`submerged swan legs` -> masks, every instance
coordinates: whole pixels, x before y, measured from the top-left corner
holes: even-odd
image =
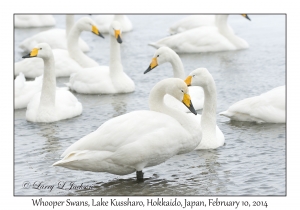
[[[143,174],[145,174],[141,171],[136,171],[136,175],[137,181],[143,181]]]

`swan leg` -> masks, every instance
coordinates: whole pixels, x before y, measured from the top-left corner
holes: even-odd
[[[136,175],[137,181],[143,181],[143,176],[145,174],[141,171],[136,171]]]

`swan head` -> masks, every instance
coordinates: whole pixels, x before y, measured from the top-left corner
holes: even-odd
[[[242,16],[250,21],[251,21],[251,20],[247,14],[241,14]]]
[[[186,84],[182,79],[176,78],[170,78],[164,80],[168,82],[168,84],[165,89],[166,93],[172,96],[183,103],[193,114],[197,115],[197,113],[194,108],[192,103],[191,98],[189,94],[189,90]]]
[[[48,58],[52,56],[53,56],[52,50],[50,46],[48,45],[50,44],[44,43],[39,43],[36,47],[32,49],[32,50],[29,54],[22,57],[23,58],[31,58],[35,57],[44,58]]]
[[[100,32],[97,27],[95,23],[91,18],[87,17],[82,17],[84,18],[79,19],[76,24],[77,28],[82,31],[90,31],[95,34],[103,38],[105,37],[100,33]]]
[[[121,24],[117,21],[112,21],[111,25],[110,26],[109,31],[110,35],[116,38],[117,42],[121,44],[122,42],[121,36],[122,32]]]
[[[171,62],[173,56],[175,55],[179,56],[173,50],[168,47],[162,46],[164,47],[161,47],[155,52],[151,62],[148,68],[144,73],[145,74],[152,70],[159,65],[160,65],[167,62]]]
[[[209,82],[210,84],[213,79],[212,80],[212,76],[206,68],[198,68],[190,73],[188,77],[185,80],[185,84],[186,82],[187,86],[199,86],[204,87],[208,86]]]

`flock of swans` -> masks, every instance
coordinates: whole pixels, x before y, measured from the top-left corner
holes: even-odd
[[[151,91],[149,97],[149,104],[150,110],[137,110],[111,119],[104,123],[95,131],[83,137],[68,147],[61,156],[62,159],[52,165],[77,170],[83,170],[123,175],[136,172],[137,180],[143,180],[143,168],[159,165],[175,155],[186,153],[196,149],[214,149],[224,145],[225,137],[216,122],[217,93],[214,79],[206,68],[198,68],[186,76],[180,57],[176,52],[194,53],[203,52],[245,49],[249,46],[246,41],[236,36],[231,28],[227,23],[228,15],[218,15],[214,16],[190,16],[173,25],[169,30],[172,35],[149,45],[157,48],[150,63],[149,67],[144,73],[154,72],[154,68],[169,62],[172,66],[174,77],[158,81]],[[21,43],[19,47],[30,52],[22,61],[15,63],[15,109],[26,108],[26,120],[33,122],[42,122],[47,123],[75,117],[81,114],[84,107],[70,91],[82,94],[103,94],[128,93],[136,91],[134,81],[123,71],[120,48],[122,43],[122,32],[131,31],[133,27],[126,15],[81,17],[75,24],[73,15],[66,15],[66,30],[60,29],[52,29],[40,33],[28,38]],[[237,102],[220,114],[233,120],[250,121],[261,123],[285,123],[285,87],[282,86],[260,95]],[[90,31],[101,39],[103,33],[108,33],[110,38],[110,59],[107,67],[101,65],[83,53],[90,50],[87,44],[80,37],[81,31]],[[40,27],[44,23],[47,27],[55,22],[52,16],[41,15],[39,16],[21,15],[15,17],[15,27]],[[56,87],[56,77],[71,77],[65,87]],[[201,116],[194,110],[203,109]],[[35,79],[27,82],[25,77]],[[250,20],[246,14],[242,16]]]

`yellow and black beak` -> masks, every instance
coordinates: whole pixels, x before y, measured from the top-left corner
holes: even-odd
[[[39,51],[38,48],[34,48],[29,54],[22,57],[23,58],[28,58],[37,57],[38,51]]]
[[[185,83],[188,85],[186,86],[191,86],[192,76],[188,76],[185,80]]]
[[[158,66],[157,59],[155,56],[153,59],[152,57],[152,60],[148,68],[144,73],[145,74],[152,70],[153,69],[157,66]]]
[[[250,21],[251,21],[251,20],[247,14],[242,14],[243,18],[244,17]]]
[[[120,34],[120,30],[115,30],[115,37],[117,40],[117,42],[121,44],[122,42],[121,35]]]
[[[182,101],[185,106],[194,114],[197,115],[197,112],[195,110],[191,101],[190,96],[189,94],[184,93],[184,96]]]
[[[92,32],[97,35],[103,38],[105,37],[101,34],[96,26],[92,25]]]

